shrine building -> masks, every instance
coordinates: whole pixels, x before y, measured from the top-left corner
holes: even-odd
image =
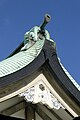
[[[56,45],[54,41],[50,37],[50,35],[48,31],[44,29],[45,25],[50,21],[50,16],[46,13],[44,23],[39,27],[37,26],[33,27],[30,31],[26,32],[24,36],[24,40],[14,52],[7,57],[7,58],[0,62],[0,120],[4,119],[5,120],[57,120],[76,120],[79,118],[80,114],[80,87],[78,84],[72,77],[64,67],[60,60],[59,56],[57,54]]]

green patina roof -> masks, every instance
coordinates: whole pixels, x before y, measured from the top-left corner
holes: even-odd
[[[0,62],[0,77],[3,77],[10,74],[15,72],[21,69],[31,63],[40,53],[44,45],[45,41],[46,38],[48,39],[49,41],[53,42],[54,47],[55,49],[55,45],[56,46],[54,41],[51,39],[50,38],[48,31],[46,31],[46,37],[45,39],[45,37],[44,36],[42,40],[40,39],[39,39],[30,47],[24,51],[19,51],[18,53],[16,52],[11,55],[6,59]],[[66,74],[70,79],[72,82],[80,92],[80,87],[76,82],[66,70],[60,62],[61,66]],[[35,27],[37,31],[39,28],[39,27]],[[33,30],[32,28],[30,32],[33,32]]]
[[[45,39],[47,39],[52,42],[54,43],[54,41],[50,39],[50,36],[47,30],[45,30],[45,34],[46,34],[44,38],[44,36],[41,38],[38,37],[37,33],[39,32],[40,28],[41,27],[36,26],[34,27],[30,30],[31,31],[25,33],[24,38],[24,46],[21,48],[19,47],[20,50],[16,50],[18,51],[12,53],[8,58],[0,62],[0,77],[2,77],[8,75],[17,71],[21,69],[29,64],[38,56],[42,49],[45,41]],[[33,37],[33,40],[30,40],[30,38],[31,36],[29,35],[33,35],[34,39]],[[27,49],[24,50],[24,48],[27,44]],[[32,42],[34,43],[31,43]]]
[[[0,77],[2,77],[8,75],[21,69],[26,66],[30,63],[38,56],[42,49],[45,41],[45,39],[41,40],[39,38],[39,41],[38,39],[36,43],[35,41],[35,44],[25,51],[21,51],[11,57],[8,58],[0,62]]]

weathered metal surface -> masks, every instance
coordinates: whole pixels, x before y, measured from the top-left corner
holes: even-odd
[[[37,26],[33,27],[28,33],[27,31],[24,37],[24,45],[19,51],[19,52],[14,54],[10,57],[9,57],[1,62],[0,63],[0,77],[2,77],[8,75],[17,71],[21,69],[31,63],[40,53],[44,45],[46,39],[53,42],[54,41],[50,39],[50,36],[47,30],[45,30],[45,35],[43,35],[40,31],[40,27]]]
[[[21,51],[13,56],[4,60],[1,62],[0,63],[0,77],[2,77],[17,71],[21,69],[30,63],[38,56],[41,51],[44,44],[45,40],[40,41],[42,40],[38,40],[34,45],[27,50],[25,51]]]

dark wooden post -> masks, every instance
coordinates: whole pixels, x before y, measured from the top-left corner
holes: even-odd
[[[25,112],[25,116],[26,120],[35,120],[35,112],[34,105],[31,104],[33,103],[26,103]]]

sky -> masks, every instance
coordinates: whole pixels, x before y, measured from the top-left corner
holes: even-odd
[[[14,51],[22,41],[23,41],[25,32],[29,31],[31,28],[37,25],[40,26],[43,20],[45,13],[47,13],[51,15],[51,20],[46,27],[46,28],[49,32],[51,37],[56,43],[58,57],[60,58],[61,62],[63,65],[75,80],[80,84],[80,41],[80,0],[0,0],[0,61],[2,61],[4,59]]]

